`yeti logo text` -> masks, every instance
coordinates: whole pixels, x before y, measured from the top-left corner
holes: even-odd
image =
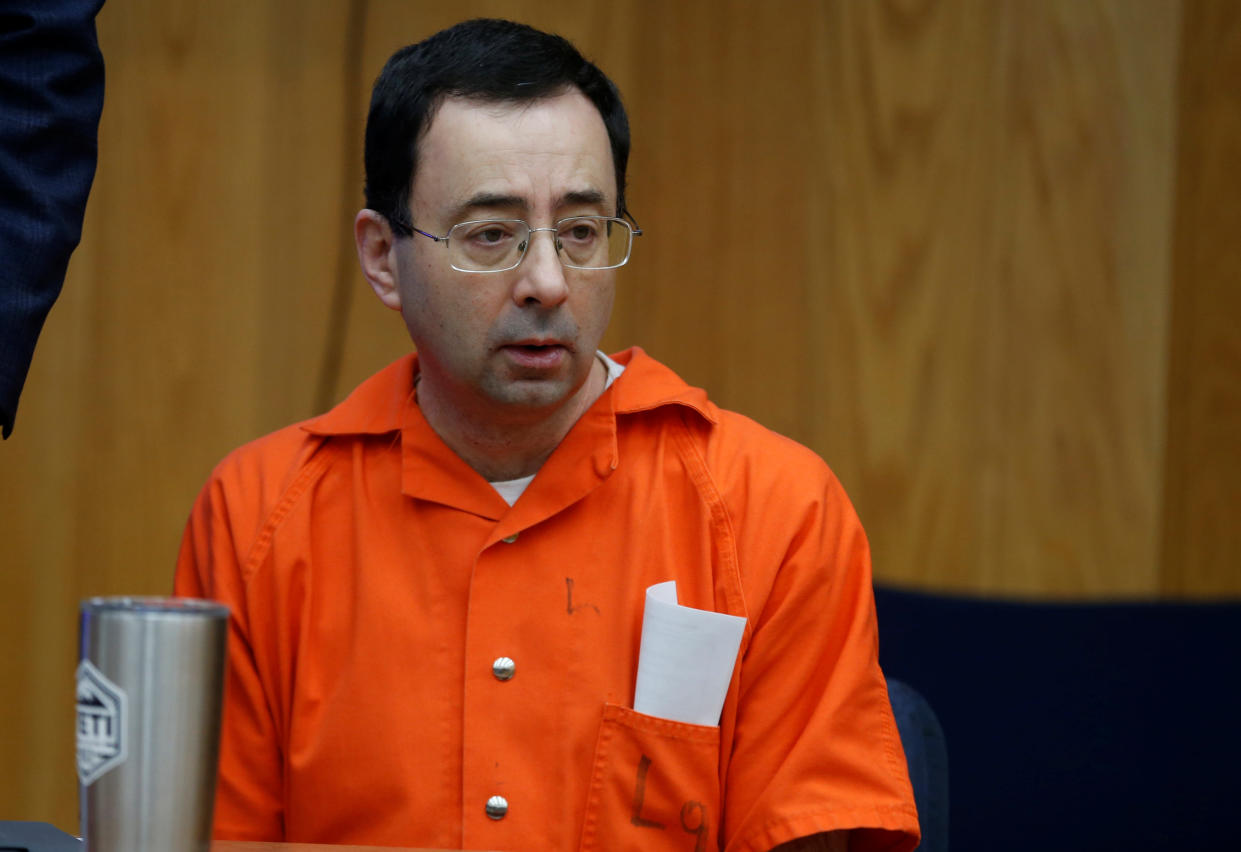
[[[81,785],[88,786],[112,768],[124,762],[127,753],[125,732],[126,704],[125,693],[100,672],[89,660],[82,660],[76,671],[76,701],[77,719],[76,738],[77,770]]]

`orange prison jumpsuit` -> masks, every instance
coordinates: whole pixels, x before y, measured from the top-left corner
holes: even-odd
[[[243,446],[219,464],[194,506],[178,560],[176,593],[220,599],[232,607],[230,657],[216,814],[217,837],[502,850],[761,850],[818,831],[860,828],[852,849],[912,849],[918,836],[912,793],[880,670],[867,541],[842,487],[818,456],[738,415],[723,410],[636,348],[614,357],[628,369],[576,424],[512,508],[436,436],[413,400],[414,355],[375,374],[331,412]],[[645,588],[674,578],[684,605],[743,616],[748,620],[719,727],[649,718],[632,710]],[[500,656],[515,661],[513,677],[501,681],[492,670]],[[500,819],[490,818],[484,808],[497,795],[508,805]]]

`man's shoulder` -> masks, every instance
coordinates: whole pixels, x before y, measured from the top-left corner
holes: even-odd
[[[718,452],[724,455],[758,456],[772,463],[784,465],[789,464],[807,468],[826,468],[826,463],[814,450],[796,440],[766,426],[746,414],[727,409],[717,408],[718,424],[711,432],[712,441],[719,445]]]
[[[816,504],[826,496],[844,497],[843,488],[827,462],[813,450],[741,413],[718,408],[718,423],[708,431],[704,444],[704,459],[726,498],[733,504],[743,495],[747,504],[757,500],[772,500],[787,507],[793,503]]]
[[[287,426],[241,445],[230,452],[214,467],[208,483],[208,489],[220,490],[232,501],[239,499],[270,505],[297,477],[298,473],[314,456],[324,439],[305,430],[311,419]]]
[[[671,369],[636,348],[620,355],[627,367],[625,378],[633,380],[618,410],[639,413],[660,411],[678,413],[678,417],[714,479],[720,483],[741,481],[761,491],[779,488],[782,493],[790,494],[799,491],[818,494],[839,488],[839,484],[826,462],[812,449],[740,412],[722,408],[709,399],[706,392],[685,382]]]
[[[347,398],[325,413],[284,427],[241,445],[226,455],[215,467],[209,485],[222,488],[264,505],[270,505],[304,475],[304,471],[324,455],[319,451],[332,440],[391,434],[400,429],[403,408],[407,401],[413,366],[412,356],[406,356],[363,381]]]
[[[640,350],[620,353],[628,365],[623,378],[632,381],[617,409],[620,414],[626,403],[635,423],[644,423],[644,428],[658,430],[672,428],[685,437],[717,492],[737,511],[752,511],[757,502],[787,507],[797,505],[812,507],[826,501],[841,505],[849,500],[834,473],[816,451],[737,411],[717,406],[701,388],[692,387],[671,370]]]

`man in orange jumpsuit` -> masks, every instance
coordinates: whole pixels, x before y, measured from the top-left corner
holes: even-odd
[[[864,533],[838,481],[812,452],[714,404],[637,348],[609,357],[596,351],[611,311],[615,270],[627,261],[637,232],[624,208],[627,120],[612,82],[564,40],[507,21],[470,21],[396,53],[376,82],[366,135],[367,206],[354,220],[360,267],[382,303],[401,313],[417,351],[376,374],[331,412],[248,444],[221,462],[194,506],[176,572],[177,593],[219,599],[231,605],[230,662],[216,812],[217,837],[304,842],[524,850],[911,849],[918,839],[912,795],[877,656],[869,557]],[[675,579],[681,605],[744,617],[745,628],[717,725],[660,718],[632,709],[646,588]]]

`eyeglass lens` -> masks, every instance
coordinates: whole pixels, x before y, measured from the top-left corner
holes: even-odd
[[[519,264],[527,249],[533,234],[528,224],[520,220],[465,221],[453,227],[449,233],[449,248],[453,267],[467,271],[498,271],[512,268]],[[631,243],[631,230],[623,220],[600,217],[574,217],[556,222],[555,238],[558,255],[565,266],[584,269],[602,269],[621,265],[627,260]]]

